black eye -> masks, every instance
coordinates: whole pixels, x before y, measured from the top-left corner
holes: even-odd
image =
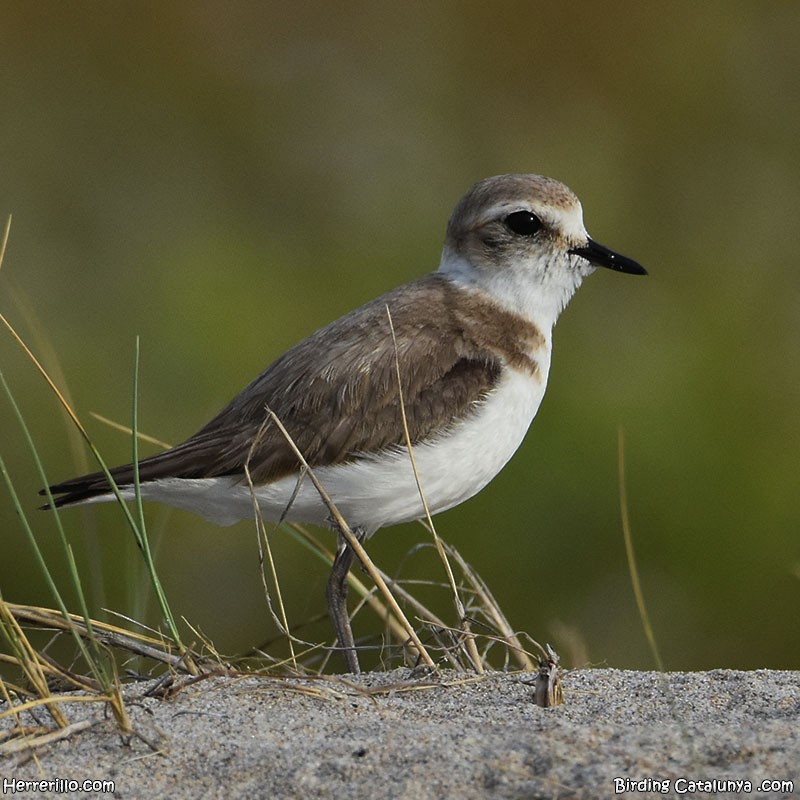
[[[542,226],[541,220],[535,215],[528,211],[518,211],[507,216],[504,221],[506,226],[513,232],[522,236],[531,236],[538,232]]]

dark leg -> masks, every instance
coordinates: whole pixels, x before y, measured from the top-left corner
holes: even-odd
[[[347,577],[355,556],[354,552],[340,534],[338,550],[333,562],[327,585],[327,598],[329,614],[335,630],[339,646],[342,650],[348,671],[354,673],[360,673],[360,668],[351,627],[347,606]],[[364,539],[364,534],[359,528],[353,532],[360,542]]]

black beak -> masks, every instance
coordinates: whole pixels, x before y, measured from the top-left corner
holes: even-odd
[[[586,245],[570,249],[568,253],[580,256],[596,266],[606,268],[625,273],[639,275],[646,275],[647,271],[635,261],[619,254],[590,239]]]

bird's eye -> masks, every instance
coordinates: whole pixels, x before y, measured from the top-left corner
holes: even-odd
[[[505,225],[514,233],[523,236],[532,236],[538,232],[542,226],[542,222],[536,215],[528,211],[518,211],[508,215],[504,221]]]

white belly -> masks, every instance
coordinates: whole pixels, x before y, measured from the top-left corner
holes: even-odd
[[[431,513],[445,511],[471,497],[487,485],[509,460],[521,443],[541,403],[546,384],[549,359],[542,359],[537,377],[508,370],[477,411],[447,435],[428,443],[418,444],[413,450],[422,490]],[[365,457],[354,463],[317,468],[314,472],[348,523],[371,534],[379,528],[424,517],[424,509],[407,448],[398,448],[395,452],[372,458]],[[223,526],[255,515],[249,487],[226,477],[205,479],[165,479],[142,484],[143,499],[155,500],[199,514]],[[278,521],[283,515],[289,521],[327,525],[330,514],[307,476],[298,489],[296,477],[286,477],[272,484],[256,488],[256,495],[262,514],[267,521]]]

